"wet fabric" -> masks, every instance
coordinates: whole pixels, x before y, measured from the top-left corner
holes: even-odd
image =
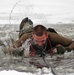
[[[30,47],[30,50],[31,52],[34,52],[34,50],[36,50],[36,54],[52,54],[50,53],[50,50],[52,50],[54,54],[55,53],[55,54],[64,54],[64,52],[66,51],[66,48],[61,45],[56,45],[56,44],[54,44],[52,41],[49,42],[48,39],[46,40],[45,44],[43,46],[40,47],[40,46],[38,46],[38,45],[34,44],[34,42],[31,44],[32,45],[33,49]],[[51,47],[50,47],[50,42],[52,46],[52,49],[51,49]],[[57,51],[56,52],[54,52],[55,47]],[[35,49],[33,50],[33,49]]]

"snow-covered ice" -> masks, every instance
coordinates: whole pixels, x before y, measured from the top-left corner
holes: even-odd
[[[0,72],[0,75],[11,75],[9,74],[14,75],[54,75],[52,73],[42,74],[41,70],[39,68],[37,73],[25,72],[18,72],[13,70],[11,71],[12,70],[7,71],[5,70]]]

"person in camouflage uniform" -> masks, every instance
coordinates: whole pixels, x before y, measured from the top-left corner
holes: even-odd
[[[49,53],[50,54],[55,54],[53,53],[62,54],[67,50],[68,51],[74,50],[74,41],[70,39],[64,37],[58,34],[54,29],[50,28],[47,29],[45,26],[41,25],[36,25],[36,26],[32,28],[34,29],[30,32],[27,32],[22,35],[17,41],[13,43],[13,47],[15,48],[16,47],[21,47],[24,42],[29,38],[31,39],[30,46],[30,55],[33,56],[36,54],[40,55],[41,56]],[[56,50],[55,52],[55,48],[57,48]]]

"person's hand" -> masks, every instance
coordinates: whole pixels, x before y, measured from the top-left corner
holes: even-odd
[[[21,47],[17,47],[19,48],[14,48],[14,50],[12,52],[13,55],[16,56],[23,56],[24,52],[24,49]]]
[[[13,49],[14,48],[18,47],[18,43],[16,42],[15,41],[12,45]]]
[[[65,47],[65,49],[69,52],[72,50],[68,47]]]
[[[58,45],[53,49],[54,53],[59,54],[64,54],[65,50],[66,51],[65,47],[62,46],[62,45]]]
[[[68,47],[65,47],[61,45],[57,46],[59,45],[56,46],[57,50],[57,53],[60,54],[64,54],[65,50],[66,51],[70,52],[72,50]]]

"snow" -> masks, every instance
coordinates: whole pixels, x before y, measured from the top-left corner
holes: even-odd
[[[43,71],[47,74],[42,73],[44,74],[42,74],[41,69],[40,70],[39,68],[37,73],[35,73],[27,72],[29,73],[25,72],[18,72],[13,70],[11,71],[12,70],[7,71],[5,70],[0,72],[0,75],[53,75],[52,73],[48,72],[50,70],[46,69],[43,69]]]
[[[51,23],[55,23],[53,24],[58,23],[74,23],[74,9],[73,11],[74,7],[74,0],[26,0],[28,1],[24,0],[13,0],[15,1],[11,0],[2,0],[0,3],[0,24],[7,24],[5,23],[9,24],[12,23],[10,24],[15,24],[16,22],[16,24],[20,23],[21,20],[25,17],[29,16],[29,18],[31,18],[33,20],[34,24],[41,23],[49,23],[47,24]]]
[[[5,71],[1,71],[0,74],[1,75],[35,75],[35,74],[23,72],[23,73],[15,71],[9,71],[3,70]]]

